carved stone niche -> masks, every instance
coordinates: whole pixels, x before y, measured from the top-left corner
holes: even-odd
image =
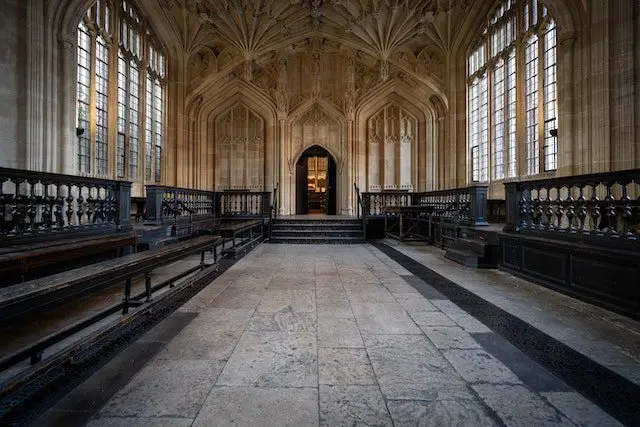
[[[215,151],[216,155],[215,180],[216,190],[235,189],[248,189],[256,191],[263,191],[264,185],[265,131],[265,123],[262,117],[240,102],[217,117],[215,124]]]
[[[414,190],[414,160],[413,155],[416,151],[418,122],[416,118],[400,106],[392,103],[384,107],[367,120],[367,154],[369,191],[376,191],[380,189],[393,190]]]

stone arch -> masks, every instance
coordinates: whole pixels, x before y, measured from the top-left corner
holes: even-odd
[[[361,102],[356,112],[356,119],[355,140],[357,155],[356,163],[357,173],[355,181],[362,190],[368,189],[371,181],[370,164],[367,136],[368,131],[367,126],[369,118],[390,102],[401,105],[417,118],[417,127],[418,133],[414,151],[412,153],[412,178],[414,190],[421,191],[436,188],[437,166],[439,140],[445,136],[436,127],[436,115],[432,103],[428,101],[429,93],[426,93],[424,98],[418,96],[397,83],[384,84],[373,96],[366,96]]]
[[[214,118],[214,149],[216,164],[214,170],[214,182],[216,191],[228,189],[247,189],[253,191],[263,191],[265,182],[264,177],[266,137],[265,119],[244,102],[240,101],[232,105]]]
[[[276,135],[277,125],[275,108],[267,97],[252,90],[246,82],[237,81],[231,86],[226,86],[224,92],[218,91],[206,95],[206,101],[202,102],[197,99],[193,100],[187,108],[188,116],[195,129],[187,137],[187,145],[193,154],[194,169],[200,172],[198,178],[201,188],[213,188],[218,185],[215,179],[215,173],[219,160],[216,156],[216,119],[222,114],[238,104],[244,104],[264,120],[264,147],[262,157],[262,163],[263,187],[265,191],[272,189],[277,181],[275,174],[277,169],[276,142]]]
[[[291,148],[291,154],[288,159],[290,170],[306,149],[313,145],[317,145],[327,150],[335,159],[341,172],[346,154],[339,149],[343,147],[344,131],[344,118],[339,111],[335,108],[331,111],[332,104],[328,102],[322,103],[317,100],[311,100],[306,102],[291,115],[289,117],[287,121],[287,128],[289,132]],[[317,139],[306,141],[303,134],[299,144],[296,138],[294,126],[314,125],[315,127],[320,126],[330,126],[332,121],[336,128],[334,137],[338,139],[333,143],[330,141],[321,141]],[[327,138],[332,137],[329,134]],[[326,132],[330,133],[330,129]]]

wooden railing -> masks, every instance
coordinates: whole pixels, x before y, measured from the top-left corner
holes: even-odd
[[[487,193],[488,187],[483,184],[464,188],[426,192],[405,192],[401,191],[367,192],[362,193],[363,215],[367,218],[383,216],[383,207],[388,206],[434,206],[434,217],[439,220],[456,222],[467,225],[478,226],[488,225],[486,220],[487,204]]]
[[[269,214],[271,192],[226,191],[218,193],[219,199],[220,215],[224,217],[263,217]]]
[[[507,224],[504,229],[505,232],[585,239],[595,242],[640,242],[640,169],[623,171],[508,183],[506,185]]]
[[[175,223],[181,217],[215,216],[216,212],[216,202],[215,193],[207,191],[157,185],[147,185],[146,190],[147,194],[146,201],[147,217],[144,224],[151,225],[163,225]]]
[[[0,168],[0,237],[6,242],[28,237],[53,235],[57,233],[84,232],[98,232],[119,231],[130,227],[131,182],[117,181],[76,176]]]
[[[354,182],[354,186],[357,202],[356,211],[358,219],[361,219],[362,223],[363,238],[366,239],[367,237],[366,226],[367,228],[367,222],[365,213],[364,200],[363,196],[358,186]]]
[[[272,201],[269,211],[269,221],[268,228],[269,238],[271,238],[272,234],[273,225],[278,216],[279,204],[279,183],[277,183],[273,191],[272,197],[271,201]]]

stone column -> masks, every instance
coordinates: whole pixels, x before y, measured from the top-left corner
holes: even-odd
[[[58,105],[54,108],[58,115],[58,120],[59,132],[57,132],[57,142],[51,146],[52,151],[45,154],[47,156],[51,156],[56,162],[54,172],[58,172],[66,174],[76,174],[77,170],[75,161],[77,150],[77,138],[75,134],[75,108],[71,107],[75,105],[76,64],[76,41],[72,34],[61,34],[58,38],[58,56],[62,71],[59,81],[58,94]],[[63,155],[55,155],[60,152]]]
[[[563,176],[573,175],[575,164],[574,149],[576,141],[576,136],[574,132],[574,123],[576,119],[575,104],[575,95],[574,88],[576,76],[574,74],[574,65],[576,38],[572,35],[559,40],[557,55],[558,70],[557,74],[558,84],[557,96],[558,96],[558,153],[558,175]]]
[[[279,195],[279,215],[283,215],[289,208],[288,196],[291,186],[285,150],[286,138],[285,139],[286,131],[286,121],[285,116],[281,115],[278,118],[278,122],[279,126],[278,129],[277,148],[276,148],[279,161],[279,189],[278,187]]]
[[[26,169],[36,171],[41,171],[45,169],[44,148],[45,139],[44,134],[44,114],[43,93],[46,76],[44,65],[44,8],[42,0],[27,0],[27,7],[28,36],[27,45],[27,71],[28,75],[27,84],[27,119],[25,125],[27,130],[26,153]]]

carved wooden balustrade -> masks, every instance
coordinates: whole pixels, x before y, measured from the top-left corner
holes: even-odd
[[[118,231],[130,228],[130,213],[131,183],[129,182],[12,169],[0,168],[0,238],[10,241],[24,237],[53,235],[57,233]]]
[[[181,217],[215,216],[216,212],[216,206],[215,193],[208,191],[156,185],[146,185],[147,199],[146,205],[147,211],[147,218],[144,223],[150,225],[169,224],[174,223]]]
[[[487,198],[488,186],[484,185],[475,185],[470,187],[454,189],[433,191],[424,193],[420,196],[420,205],[434,207],[434,216],[438,219],[445,222],[453,222],[466,225],[477,226],[482,226],[489,225],[486,218],[487,212]]]
[[[219,197],[220,215],[224,217],[261,217],[269,215],[270,203],[271,196],[270,192],[260,192],[238,191],[229,190],[218,194]]]
[[[404,191],[385,191],[381,192],[361,192],[362,199],[363,211],[363,217],[383,217],[383,208],[386,206],[406,206],[416,204],[416,198],[420,193],[411,193]]]
[[[383,206],[402,206],[417,205],[434,207],[434,218],[447,222],[455,222],[466,225],[479,226],[488,225],[486,220],[487,202],[487,185],[478,185],[464,188],[426,192],[416,192],[412,193],[399,191],[383,192],[362,192],[363,216],[368,217],[383,217]]]
[[[624,171],[583,175],[540,180],[506,183],[507,224],[503,231],[526,234],[585,239],[596,242],[638,242],[640,238],[640,169]]]

